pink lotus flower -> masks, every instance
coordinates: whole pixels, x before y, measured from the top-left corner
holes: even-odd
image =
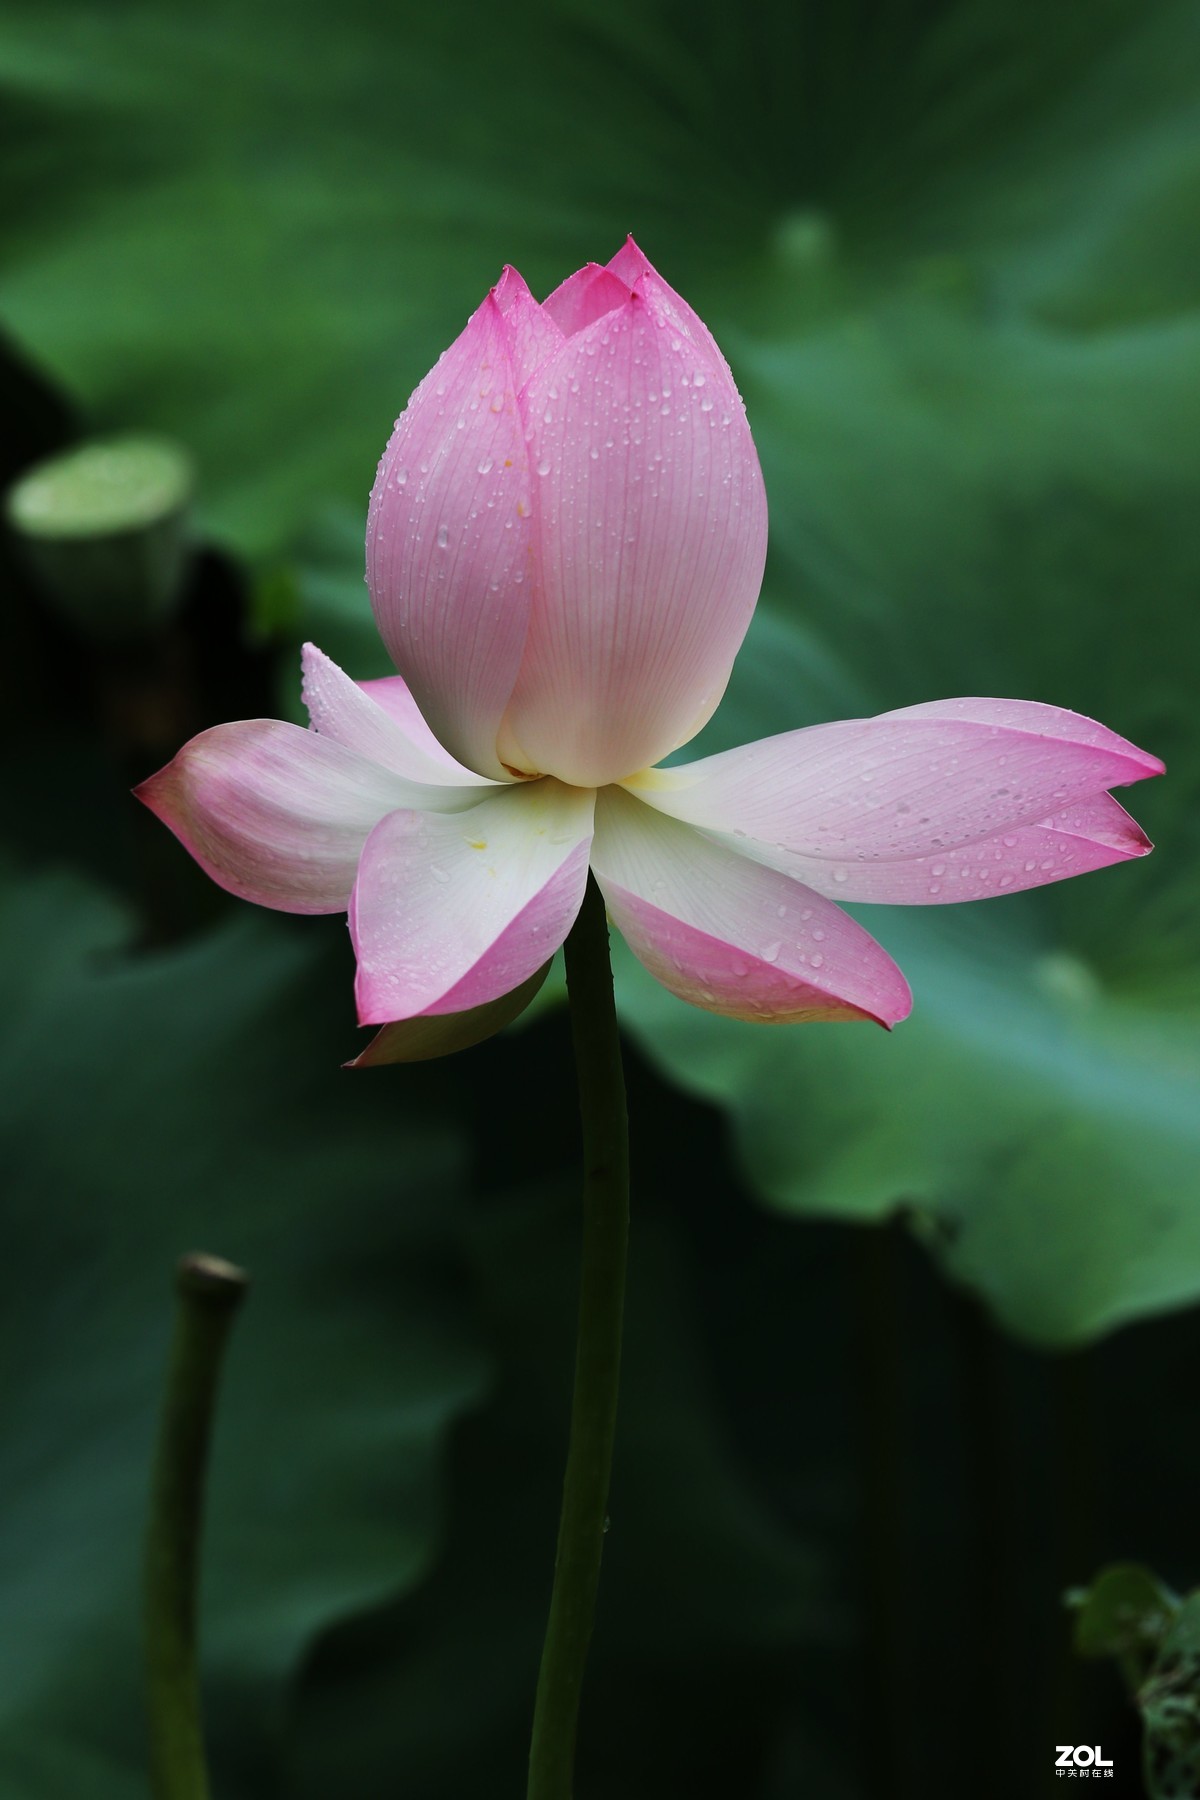
[[[653,766],[700,730],[718,703],[756,602],[766,551],[766,502],[757,457],[733,378],[709,331],[629,241],[608,266],[582,268],[539,306],[511,268],[413,395],[385,451],[370,502],[366,559],[375,619],[401,675],[356,684],[311,645],[304,650],[304,692],[312,730],[266,719],[221,725],[198,736],[138,792],[219,884],[253,902],[294,912],[348,912],[356,954],[359,1020],[386,1026],[359,1062],[410,1059],[478,1042],[527,1005],[579,910],[590,865],[614,923],[651,974],[684,1000],[743,1020],[873,1019],[890,1026],[910,1011],[910,989],[892,959],[836,901],[936,904],[1016,892],[1146,853],[1149,841],[1106,790],[1162,772],[1162,764],[1096,722],[1048,704],[964,698],[790,732],[670,770]]]

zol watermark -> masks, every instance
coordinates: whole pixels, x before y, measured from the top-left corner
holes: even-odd
[[[1056,1772],[1059,1777],[1082,1778],[1113,1778],[1113,1762],[1104,1756],[1099,1745],[1056,1746]]]

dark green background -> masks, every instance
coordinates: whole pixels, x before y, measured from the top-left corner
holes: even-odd
[[[255,1285],[233,1347],[215,1457],[204,1622],[216,1789],[222,1800],[516,1800],[551,1559],[576,1276],[574,1106],[559,1009],[451,1063],[352,1076],[338,1067],[357,1048],[344,924],[256,914],[212,891],[126,789],[205,723],[296,709],[297,643],[310,635],[358,676],[384,672],[360,577],[366,493],[394,414],[508,259],[542,292],[628,231],[714,328],[743,386],[765,469],[773,528],[764,599],[708,745],[955,693],[1015,694],[1084,710],[1166,757],[1171,773],[1131,802],[1159,847],[1148,862],[978,908],[864,913],[914,983],[914,1018],[890,1037],[859,1026],[762,1031],[687,1010],[617,957],[631,1057],[636,1210],[627,1389],[577,1800],[803,1800],[1054,1792],[1053,1743],[1100,1740],[1135,1795],[1136,1739],[1114,1681],[1072,1668],[1060,1592],[1113,1553],[1144,1557],[1180,1586],[1197,1581],[1195,1402],[1200,1235],[1196,918],[1200,412],[1200,12],[1169,0],[868,0],[745,7],[660,0],[377,8],[351,0],[90,6],[11,0],[0,23],[1,457],[8,474],[83,431],[153,427],[182,439],[199,459],[204,550],[171,642],[121,659],[72,636],[4,551],[5,746],[0,767],[0,1096],[6,1163],[0,1421],[0,1796],[119,1800],[144,1794],[136,1649],[136,1553],[175,1254],[198,1246],[247,1262]]]

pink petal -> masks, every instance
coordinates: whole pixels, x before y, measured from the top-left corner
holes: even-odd
[[[624,305],[575,334],[532,380],[522,402],[530,428],[535,559],[540,573],[520,672],[501,736],[501,757],[513,767],[549,772],[580,786],[599,786],[630,774],[694,734],[718,702],[753,611],[766,553],[766,505],[759,465],[739,397],[723,364],[669,323],[640,289]]]
[[[394,811],[374,829],[362,853],[350,911],[350,925],[359,964],[356,990],[360,1023],[384,1023],[421,1014],[462,1012],[495,1000],[527,980],[563,942],[583,897],[592,827],[593,795],[548,780],[509,785],[465,812],[452,815]]]
[[[940,719],[965,720],[980,725],[1022,731],[1096,747],[1123,751],[1141,764],[1141,777],[1162,774],[1165,767],[1161,760],[1141,750],[1096,720],[1068,709],[1041,702],[983,697],[956,697],[893,710],[880,716],[889,719]]]
[[[666,282],[641,251],[630,235],[624,244],[607,266],[610,271],[631,288],[640,285],[643,293],[653,293],[658,312],[686,337],[707,350],[715,365],[724,370],[731,385],[732,378],[725,360],[710,331],[688,303]]]
[[[525,281],[515,269],[506,265],[500,282],[494,291],[496,303],[502,315],[517,391],[521,390],[534,372],[562,345],[563,333],[552,317],[534,299]]]
[[[358,684],[312,644],[306,644],[302,651],[302,695],[315,731],[412,782],[480,788],[496,785],[459,764],[436,742],[402,678],[394,677]]]
[[[524,1012],[541,988],[550,969],[552,958],[519,986],[489,1003],[461,1012],[424,1015],[383,1025],[367,1047],[345,1067],[360,1068],[430,1060],[472,1047],[497,1033]]]
[[[649,772],[630,786],[651,805],[705,829],[742,836],[805,857],[827,859],[834,865],[832,878],[849,895],[850,863],[931,857],[1041,823],[1114,787],[1160,773],[1162,764],[1097,723],[1061,709],[1013,701],[963,701],[819,726],[773,737],[675,769]]]
[[[617,788],[598,794],[592,864],[613,921],[639,959],[666,988],[691,1003],[735,1018],[763,1022],[872,1018],[890,1027],[909,1013],[912,997],[902,974],[880,946],[847,914],[797,881],[714,842],[644,806]]]
[[[1111,795],[1101,794],[1033,826],[1024,826],[955,852],[887,861],[834,862],[800,856],[759,844],[747,845],[754,857],[841,901],[910,905],[937,904],[972,901],[1041,886],[1147,854],[1152,846],[1140,828]]]
[[[607,268],[631,289],[635,287],[644,274],[655,272],[630,233],[625,242],[607,264]]]
[[[438,740],[468,767],[497,778],[505,774],[495,755],[496,732],[517,676],[529,613],[530,472],[506,320],[491,294],[418,388],[398,422],[380,464],[368,511],[367,572],[376,620],[387,647]]]
[[[564,335],[570,336],[626,303],[630,296],[631,287],[608,270],[591,262],[567,279],[543,303],[544,310],[554,321]]]
[[[245,899],[280,910],[303,913],[339,912],[347,907],[362,846],[380,818],[398,806],[410,806],[427,793],[345,747],[292,724],[267,719],[221,724],[192,739],[166,767],[136,788],[137,796],[168,826],[216,883]]]

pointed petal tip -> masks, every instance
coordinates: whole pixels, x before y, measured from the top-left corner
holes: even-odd
[[[506,263],[502,269],[501,275],[489,290],[487,298],[502,314],[507,312],[516,299],[531,294],[528,285],[514,265]]]

